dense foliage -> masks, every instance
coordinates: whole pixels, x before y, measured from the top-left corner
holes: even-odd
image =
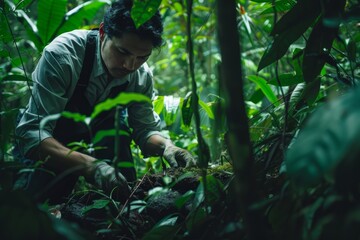
[[[153,101],[154,109],[162,117],[164,133],[169,135],[178,146],[188,149],[198,158],[198,168],[161,178],[163,183],[155,189],[147,189],[149,195],[143,199],[130,199],[126,206],[121,206],[108,196],[94,201],[84,212],[115,207],[116,214],[106,218],[111,223],[107,228],[94,230],[97,234],[114,233],[118,231],[131,238],[158,239],[293,239],[359,239],[360,214],[358,169],[360,129],[358,124],[359,106],[359,91],[355,89],[359,81],[360,5],[356,0],[244,0],[231,1],[199,0],[136,0],[132,16],[136,24],[141,24],[159,8],[164,18],[166,43],[161,50],[153,54],[148,64],[153,68],[155,84],[159,96]],[[0,236],[5,239],[40,238],[90,239],[88,233],[65,221],[58,221],[48,214],[50,206],[33,204],[24,193],[11,190],[18,170],[30,171],[12,160],[15,120],[19,109],[25,107],[31,88],[31,74],[45,46],[55,37],[64,32],[78,28],[90,29],[98,26],[105,8],[112,2],[108,0],[77,1],[73,0],[1,0],[0,8],[0,212]],[[140,214],[153,198],[162,194],[170,194],[175,185],[189,177],[196,177],[200,183],[176,197],[176,209],[153,224],[150,229],[136,235],[127,221],[126,208]],[[160,173],[167,168],[159,158],[144,158],[134,144],[133,149],[138,176],[142,184],[147,175]],[[91,116],[63,113],[66,117],[87,122],[102,111],[130,101],[150,101],[140,95],[122,95],[99,105]],[[80,179],[78,188],[81,193],[92,191]],[[80,143],[74,147],[89,147],[89,144]],[[94,136],[94,142],[103,136]]]

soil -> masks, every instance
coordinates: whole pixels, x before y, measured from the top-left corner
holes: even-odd
[[[61,218],[71,222],[77,223],[80,227],[96,235],[96,239],[139,239],[155,225],[161,219],[172,214],[177,214],[180,216],[185,216],[189,213],[192,202],[188,201],[184,206],[179,209],[176,205],[176,200],[185,193],[191,190],[195,192],[199,184],[201,173],[195,169],[189,174],[184,175],[185,169],[168,169],[165,174],[158,174],[146,175],[140,180],[133,183],[133,194],[126,204],[120,204],[117,206],[111,202],[104,207],[98,209],[94,209],[84,212],[85,209],[94,203],[94,200],[106,199],[97,193],[89,192],[80,196],[75,196],[68,203],[61,206],[59,210],[61,211]],[[231,177],[231,172],[223,167],[223,169],[212,170],[207,174],[211,174],[225,184]],[[142,200],[144,205],[144,209],[130,210],[130,202]],[[160,190],[158,193],[149,195],[149,191],[154,191],[154,189]],[[171,183],[165,184],[164,180],[165,178],[172,181],[166,181]]]

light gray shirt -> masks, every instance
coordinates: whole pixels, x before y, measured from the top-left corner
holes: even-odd
[[[57,121],[49,121],[44,128],[40,129],[40,122],[45,117],[54,114],[61,113],[72,96],[80,74],[85,53],[87,30],[74,30],[74,31],[62,34],[55,39],[45,48],[37,66],[32,75],[33,84],[32,95],[24,113],[16,129],[16,134],[20,139],[19,146],[22,154],[24,155],[43,140],[52,136]],[[124,77],[117,79],[110,79],[102,62],[100,51],[100,40],[97,36],[96,47],[96,54],[92,71],[90,77],[88,86],[84,94],[88,101],[93,106],[107,99],[112,88],[128,82],[125,92],[132,92],[144,94],[151,99],[153,96],[153,78],[152,73],[147,64],[145,63],[136,71]],[[151,103],[140,102],[142,103],[131,103],[127,106],[128,110],[128,121],[129,125],[133,130],[133,137],[136,143],[142,148],[149,137],[155,134],[160,134],[160,118],[154,111]]]

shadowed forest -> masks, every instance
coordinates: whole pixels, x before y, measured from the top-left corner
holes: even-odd
[[[159,10],[163,19],[165,44],[159,50],[155,50],[147,62],[153,72],[156,95],[152,103],[162,122],[162,133],[171,138],[176,145],[191,152],[197,163],[194,167],[173,169],[160,157],[145,157],[134,142],[131,146],[138,180],[130,183],[131,195],[124,204],[87,183],[80,177],[73,192],[67,201],[57,205],[36,201],[36,197],[14,189],[18,172],[36,171],[37,165],[30,168],[16,161],[13,156],[16,120],[19,111],[25,107],[31,95],[33,72],[45,46],[62,33],[77,29],[92,29],[98,27],[106,10],[111,4],[111,0],[0,0],[0,239],[155,239],[236,239],[251,240],[266,239],[303,240],[360,239],[360,91],[358,87],[360,74],[360,3],[353,0],[135,0],[131,16],[135,24],[141,25]],[[43,119],[49,121],[61,116],[87,124],[103,111],[134,101],[139,101],[138,96],[121,94],[98,105],[90,116],[66,112]],[[74,150],[81,148],[88,149],[103,136],[96,135],[91,142],[74,142],[70,147]],[[50,181],[47,186],[51,188],[54,183]]]

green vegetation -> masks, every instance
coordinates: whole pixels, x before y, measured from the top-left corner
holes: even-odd
[[[355,239],[360,237],[359,146],[360,139],[358,90],[352,90],[359,84],[360,6],[357,0],[172,0],[137,0],[132,17],[137,24],[141,24],[159,8],[164,18],[166,44],[148,60],[153,70],[158,97],[152,103],[163,121],[164,133],[170,135],[176,145],[187,149],[198,158],[198,168],[160,176],[161,185],[153,189],[143,189],[149,195],[141,199],[130,199],[126,206],[121,206],[109,196],[102,196],[83,210],[83,214],[99,209],[107,212],[107,226],[93,231],[108,238],[119,239],[122,234],[130,238],[159,239]],[[61,33],[78,28],[90,29],[98,26],[105,8],[112,2],[108,0],[77,1],[73,0],[0,0],[0,227],[0,239],[91,239],[91,235],[71,223],[57,220],[48,214],[52,206],[38,206],[31,202],[23,192],[11,191],[17,170],[29,170],[15,162],[12,155],[15,121],[19,109],[25,107],[32,87],[31,74],[46,44]],[[176,210],[155,222],[138,235],[129,221],[131,211],[141,214],[149,203],[152,196],[169,193],[179,182],[188,178],[199,179],[199,184],[176,197]],[[134,192],[149,175],[170,171],[160,158],[144,158],[134,145],[133,151],[139,182],[133,186]],[[98,105],[91,116],[63,113],[68,118],[85,122],[105,110],[130,101],[150,101],[145,98],[131,95],[122,95]],[[80,178],[77,196],[91,192],[103,194],[90,188]],[[89,143],[78,143],[75,147],[90,147]],[[103,136],[94,136],[94,142]],[[51,116],[49,120],[60,116]]]

